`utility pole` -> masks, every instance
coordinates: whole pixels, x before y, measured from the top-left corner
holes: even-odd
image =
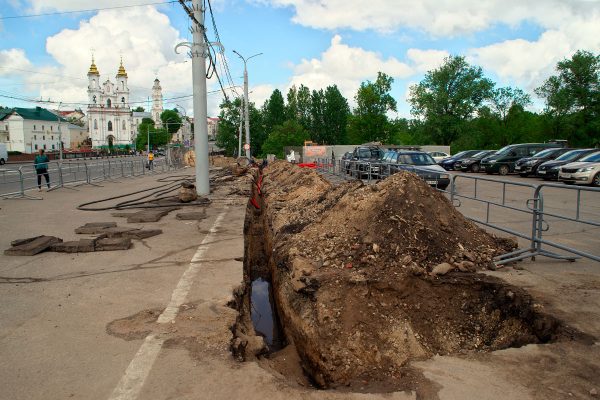
[[[63,159],[63,152],[62,139],[61,124],[60,109],[62,102],[59,102],[57,113],[58,113],[58,122],[59,142],[59,158],[61,162]]]
[[[244,107],[243,109],[244,102],[243,98],[240,97],[240,120],[238,138],[239,143],[238,144],[238,158],[240,158],[242,153],[241,154],[242,146],[242,131],[243,117],[243,113]]]
[[[150,149],[150,126],[148,123],[147,128],[147,152],[149,155]]]
[[[245,119],[245,137],[247,146],[246,151],[246,156],[249,161],[251,157],[250,144],[249,119],[249,111],[248,88],[248,80],[247,65],[247,61],[254,57],[264,54],[262,53],[258,53],[251,56],[245,59],[244,57],[240,55],[237,51],[233,50],[233,52],[237,55],[243,60],[244,64],[244,97]]]

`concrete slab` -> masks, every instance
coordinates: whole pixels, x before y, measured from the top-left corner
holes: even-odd
[[[87,223],[84,225],[75,229],[75,234],[98,234],[103,230],[107,228],[112,228],[118,225],[114,222],[94,222],[92,223]]]
[[[95,239],[81,239],[76,241],[69,241],[60,243],[56,243],[51,246],[50,250],[55,252],[76,253],[91,252],[95,251]]]
[[[38,236],[38,237],[12,241],[18,245],[14,245],[10,248],[5,250],[4,253],[5,255],[14,256],[32,256],[42,252],[50,248],[54,244],[62,241],[62,239],[52,236]]]

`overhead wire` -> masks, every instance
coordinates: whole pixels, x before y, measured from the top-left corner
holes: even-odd
[[[153,5],[170,4],[177,3],[177,0],[169,0],[167,1],[163,1],[147,3],[127,5],[89,9],[80,10],[62,11],[44,13],[23,15],[5,16],[0,16],[0,20],[18,19],[38,17],[49,16],[72,14],[81,13],[96,12],[104,10],[120,9],[138,7]]]

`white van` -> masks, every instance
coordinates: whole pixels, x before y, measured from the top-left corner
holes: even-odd
[[[4,165],[8,159],[8,154],[6,146],[6,144],[1,144],[0,142],[0,165]]]

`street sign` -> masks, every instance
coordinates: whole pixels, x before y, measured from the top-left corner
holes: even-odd
[[[244,150],[248,150],[250,149],[250,145],[247,143],[245,144],[244,145]]]

